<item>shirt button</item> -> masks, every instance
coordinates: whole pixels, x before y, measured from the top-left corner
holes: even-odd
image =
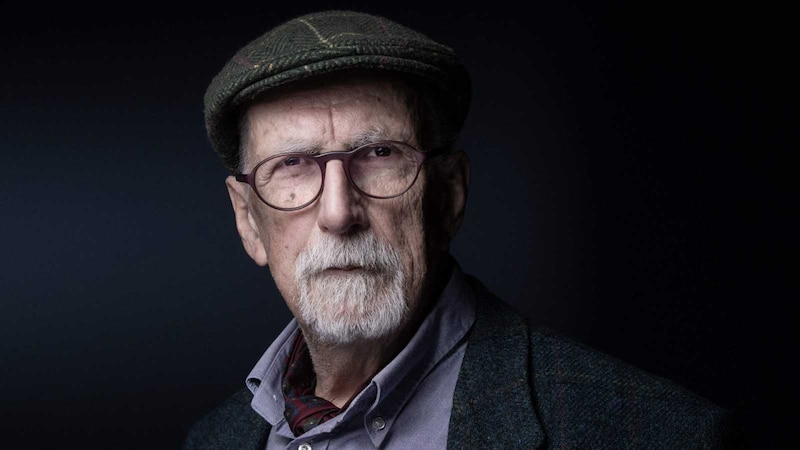
[[[310,444],[306,443],[302,444],[298,447],[298,450],[312,450],[312,448]]]
[[[386,425],[385,421],[382,417],[378,416],[373,419],[372,423],[372,427],[376,430],[380,430],[384,429]]]

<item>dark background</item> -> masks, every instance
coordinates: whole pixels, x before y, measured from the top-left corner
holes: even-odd
[[[290,317],[267,272],[253,264],[241,249],[223,182],[226,172],[206,141],[202,118],[202,96],[210,79],[239,47],[281,21],[316,9],[345,8],[384,14],[455,48],[473,76],[474,102],[461,141],[473,161],[473,180],[465,223],[452,249],[464,269],[537,322],[684,386],[738,413],[746,441],[757,448],[777,447],[797,418],[797,387],[790,383],[789,362],[795,358],[796,289],[789,282],[789,262],[797,255],[795,193],[790,191],[789,112],[788,62],[797,57],[786,11],[716,5],[571,2],[513,7],[493,2],[480,8],[358,2],[327,4],[222,2],[185,7],[124,3],[92,8],[3,4],[0,35],[0,145],[4,156],[0,168],[0,387],[0,448],[96,447],[101,448],[178,448],[189,424],[242,385],[247,372]]]

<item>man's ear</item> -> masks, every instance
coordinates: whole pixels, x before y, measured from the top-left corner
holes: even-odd
[[[254,214],[255,214],[248,200],[248,196],[250,187],[244,183],[238,182],[233,175],[226,178],[226,185],[234,211],[236,226],[246,252],[259,266],[266,266],[268,263],[267,255]]]
[[[455,237],[463,220],[468,192],[470,176],[470,162],[466,153],[460,149],[444,156],[445,160],[441,162],[442,171],[441,176],[441,182],[445,192],[441,203],[442,224],[449,242]]]

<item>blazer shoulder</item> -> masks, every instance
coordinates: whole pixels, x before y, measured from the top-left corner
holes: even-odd
[[[250,405],[253,395],[248,389],[243,388],[230,397],[214,410],[195,423],[190,430],[183,445],[183,450],[204,450],[234,448],[264,448],[270,425],[254,411]]]
[[[538,406],[552,438],[569,447],[591,440],[613,441],[613,447],[627,448],[644,446],[658,448],[726,448],[734,432],[730,412],[666,379],[649,373],[608,355],[546,329],[529,329],[530,345],[531,382]],[[565,434],[564,427],[568,424],[573,430]]]

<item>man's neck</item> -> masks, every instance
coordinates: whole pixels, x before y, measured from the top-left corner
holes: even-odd
[[[345,345],[336,345],[320,342],[315,342],[314,338],[306,338],[316,377],[315,395],[329,401],[341,409],[344,405],[363,388],[365,382],[370,379],[393,359],[405,345],[408,340],[395,335],[384,339],[350,343]]]

